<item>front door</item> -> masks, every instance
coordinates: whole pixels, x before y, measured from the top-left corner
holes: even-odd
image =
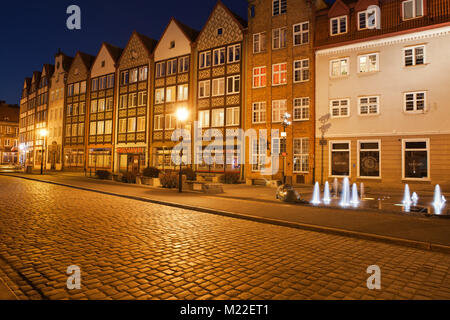
[[[128,172],[130,172],[136,175],[138,174],[140,170],[139,163],[140,158],[139,155],[128,155]]]

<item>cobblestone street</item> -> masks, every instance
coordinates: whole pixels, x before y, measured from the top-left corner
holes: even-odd
[[[0,176],[0,277],[5,278],[20,299],[301,299],[450,299],[450,255],[386,244],[276,226],[169,207],[38,182]],[[74,264],[81,268],[81,290],[70,290],[66,288],[66,268]],[[366,268],[371,265],[378,265],[381,269],[381,290],[368,290]]]

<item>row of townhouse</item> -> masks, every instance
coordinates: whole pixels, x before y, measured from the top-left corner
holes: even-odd
[[[189,110],[189,119],[184,128],[211,139],[191,150],[197,161],[193,167],[198,173],[207,175],[237,172],[248,181],[281,180],[284,176],[289,183],[308,183],[347,176],[371,184],[399,184],[405,181],[416,181],[421,184],[449,183],[450,151],[448,140],[448,91],[450,63],[447,57],[450,51],[449,0],[336,0],[331,6],[320,0],[251,0],[248,4],[248,22],[236,15],[219,0],[201,31],[195,30],[172,18],[158,42],[134,31],[124,50],[103,42],[96,57],[78,51],[73,59],[58,51],[54,65],[44,65],[42,71],[25,80],[21,103],[20,137],[22,161],[38,168],[44,157],[47,169],[82,170],[106,169],[115,172],[141,172],[147,165],[169,170],[176,168],[171,156],[173,147],[180,142],[171,141],[174,131],[181,126],[176,117],[176,110],[183,106]],[[207,160],[199,156],[212,138],[226,142],[231,138],[232,148],[213,148]],[[239,139],[239,129],[266,130],[268,134]],[[273,165],[279,155],[281,160],[277,166]],[[198,121],[199,131],[192,125]]]
[[[4,101],[0,100],[0,165],[6,164],[10,164],[10,165],[18,163],[18,146],[19,124],[19,105],[9,105]]]

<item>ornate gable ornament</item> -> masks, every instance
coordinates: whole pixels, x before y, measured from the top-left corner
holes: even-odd
[[[341,0],[336,0],[328,12],[328,17],[331,18],[347,15],[349,14],[350,10],[348,6]]]

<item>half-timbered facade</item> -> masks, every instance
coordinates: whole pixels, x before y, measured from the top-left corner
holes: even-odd
[[[114,171],[138,173],[146,167],[148,163],[149,147],[149,106],[151,77],[152,53],[156,45],[156,41],[134,31],[130,39],[121,56],[118,65],[118,94],[116,106],[117,121],[116,122],[116,145],[114,157]]]
[[[244,99],[246,70],[243,62],[246,50],[245,38],[246,34],[246,21],[229,10],[222,2],[218,1],[205,25],[199,35],[196,42],[197,75],[196,86],[196,120],[204,138],[201,147],[197,147],[194,151],[197,172],[202,173],[215,174],[227,172],[242,172],[243,168],[240,161],[242,145],[235,138],[239,134],[238,129],[244,128]],[[223,142],[212,151],[205,152],[205,148],[211,141]],[[227,137],[229,137],[229,143],[233,147],[225,148]]]
[[[107,43],[103,43],[95,60],[92,66],[90,74],[90,88],[89,92],[90,98],[90,104],[89,111],[87,148],[86,153],[88,156],[87,166],[89,170],[95,170],[99,169],[108,170],[112,170],[113,166],[112,162],[113,158],[114,134],[114,118],[115,93],[116,65],[123,50]]]
[[[85,132],[86,122],[86,109],[89,102],[87,93],[89,89],[90,68],[95,57],[81,52],[77,52],[69,70],[66,85],[66,95],[64,119],[64,138],[63,142],[64,152],[64,170],[84,170],[86,158],[85,154],[86,136]]]
[[[151,138],[152,144],[152,162],[153,166],[163,169],[174,168],[175,164],[171,160],[171,152],[175,142],[171,140],[174,130],[178,127],[176,113],[177,108],[184,107],[188,109],[191,117],[195,112],[193,106],[193,100],[194,94],[192,89],[193,71],[193,62],[192,45],[198,33],[175,19],[171,19],[155,49],[154,54],[154,83],[152,105],[152,116],[153,122]]]

